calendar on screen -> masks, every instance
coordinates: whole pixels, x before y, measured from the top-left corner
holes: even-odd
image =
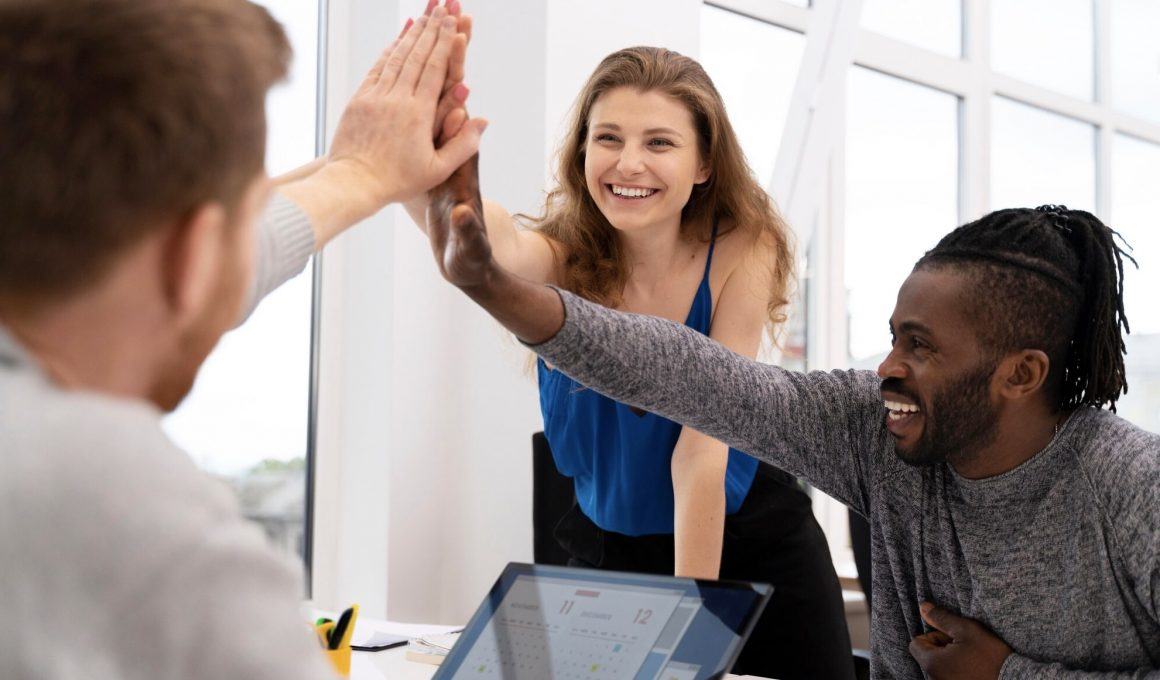
[[[463,664],[468,676],[539,680],[543,678],[609,680],[635,677],[685,596],[683,590],[626,588],[614,586],[597,587],[532,576],[520,576],[514,583]]]
[[[510,680],[699,680],[715,676],[730,665],[770,593],[769,585],[702,581],[670,577],[515,564],[505,570],[442,665],[436,679],[487,678]]]

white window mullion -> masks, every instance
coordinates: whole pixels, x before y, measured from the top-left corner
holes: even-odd
[[[1109,223],[1115,221],[1112,212],[1112,152],[1115,134],[1114,129],[1108,125],[1103,125],[1097,128],[1095,153],[1096,157],[1096,213]]]
[[[969,91],[973,77],[973,70],[967,61],[931,52],[896,39],[861,29],[858,36],[854,57],[854,63],[883,73],[901,78],[935,89],[962,96]]]
[[[1109,105],[1105,107],[1103,120],[1108,128],[1113,132],[1120,132],[1142,140],[1160,144],[1160,125],[1134,117],[1113,109]]]
[[[762,21],[774,24],[803,33],[807,32],[813,12],[809,9],[774,0],[713,0],[705,3],[708,5],[732,11]]]
[[[989,184],[991,135],[991,102],[993,90],[990,68],[990,0],[976,0],[964,3],[965,59],[971,71],[971,84],[966,90],[961,106],[960,131],[960,223],[978,218],[991,209]]]
[[[810,370],[829,370],[847,365],[847,294],[845,284],[845,153],[847,98],[844,87],[838,101],[834,103],[840,113],[840,119],[834,130],[836,136],[825,176],[825,187],[814,230],[811,266],[815,274],[813,278],[813,303],[808,311],[812,325],[808,338],[807,365]],[[849,531],[848,511],[845,505],[814,488],[811,492],[814,514],[827,538],[832,560],[840,576],[852,576],[856,574]]]
[[[1095,34],[1094,45],[1095,99],[1099,106],[1101,115],[1101,123],[1097,129],[1096,146],[1096,208],[1099,215],[1109,222],[1115,221],[1112,212],[1112,152],[1115,134],[1115,118],[1112,114],[1112,67],[1110,55],[1111,35],[1111,2],[1107,0],[1094,0],[1094,24]]]
[[[807,366],[808,370],[829,370],[846,366],[848,345],[847,310],[847,296],[845,286],[845,177],[846,93],[843,87],[833,104],[838,119],[832,130],[833,147],[823,180],[824,188],[813,231],[810,267],[815,274],[811,281],[811,305],[808,311],[811,327],[808,335]],[[803,242],[798,245],[803,248],[808,244]]]
[[[991,77],[995,94],[1095,125],[1102,125],[1106,115],[1105,106],[1095,102],[1083,100],[1026,82],[1004,74],[992,73]]]

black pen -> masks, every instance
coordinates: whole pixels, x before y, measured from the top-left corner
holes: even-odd
[[[329,636],[329,649],[340,649],[343,642],[345,635],[353,617],[355,607],[353,606],[344,611],[339,618]]]

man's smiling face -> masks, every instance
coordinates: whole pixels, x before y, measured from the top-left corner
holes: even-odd
[[[979,346],[979,336],[963,304],[969,292],[967,278],[951,268],[917,270],[911,274],[900,289],[894,313],[890,321],[893,348],[878,369],[887,428],[895,438],[895,450],[900,459],[912,465],[928,465],[944,462],[967,462],[995,440],[999,410],[991,388],[996,361]]]

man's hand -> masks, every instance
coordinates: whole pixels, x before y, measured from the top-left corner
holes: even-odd
[[[924,602],[919,606],[923,620],[936,630],[913,638],[908,650],[931,680],[988,680],[997,678],[1006,658],[1013,652],[1006,643],[977,621],[956,615],[929,602]]]
[[[468,89],[463,85],[464,57],[471,26],[471,16],[461,16],[458,0],[448,0],[448,7],[437,7],[435,0],[428,0],[427,11],[416,21],[410,21],[393,44],[382,53],[343,113],[327,157],[275,181],[279,191],[302,209],[314,227],[314,247],[319,248],[350,227],[390,204],[424,193],[442,181],[477,150],[486,121],[468,119],[463,105]],[[444,138],[438,146],[434,143],[435,131],[442,131]],[[454,122],[454,133],[450,133],[445,121]]]
[[[437,263],[444,278],[461,289],[476,287],[485,282],[489,268],[493,266],[492,252],[486,234],[478,175],[478,153],[458,169],[444,182],[430,192],[427,213],[428,234]]]
[[[381,56],[347,106],[331,145],[326,169],[343,170],[350,185],[347,190],[366,203],[369,214],[390,203],[406,200],[440,183],[477,151],[484,120],[467,121],[453,138],[448,139],[437,149],[434,144],[434,134],[448,110],[461,106],[468,91],[461,83],[463,75],[462,56],[467,37],[459,31],[460,17],[449,15],[444,7],[436,7],[409,27]],[[451,83],[444,97],[445,84]]]
[[[468,90],[462,83],[466,44],[471,27],[470,17],[460,15],[458,0],[448,0],[448,8],[436,7],[434,0],[429,0],[426,12],[417,21],[409,22],[395,42],[383,53],[345,109],[327,157],[274,181],[280,192],[304,210],[315,230],[315,247],[319,249],[344,230],[379,211],[388,204],[420,195],[445,179],[476,152],[486,121],[467,118],[463,105]],[[434,143],[435,132],[441,129],[446,137],[438,147]],[[446,119],[455,123],[455,134],[447,134]]]

